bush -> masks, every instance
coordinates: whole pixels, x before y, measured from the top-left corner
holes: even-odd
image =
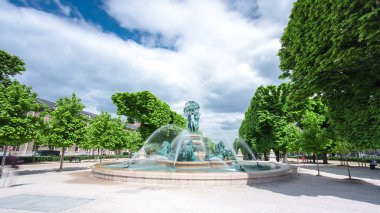
[[[35,158],[35,162],[43,162],[60,161],[60,156],[36,156]],[[80,158],[81,160],[85,160],[94,159],[98,157],[97,155],[92,156],[86,155],[67,155],[69,156],[64,156],[64,160],[68,161],[69,159],[74,157],[76,158]],[[24,163],[32,163],[33,161],[33,156],[18,156],[19,160]],[[116,158],[116,156],[114,155],[104,155],[100,157],[104,158],[102,159],[107,159]],[[128,157],[128,155],[122,155],[118,158]],[[2,156],[0,157],[0,161],[1,163]]]

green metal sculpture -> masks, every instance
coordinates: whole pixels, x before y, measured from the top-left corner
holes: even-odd
[[[161,146],[161,150],[158,151],[158,154],[165,157],[169,159],[172,156],[170,155],[171,149],[171,145],[168,141],[164,141],[162,145]]]
[[[196,149],[192,141],[190,140],[184,143],[180,153],[178,157],[178,161],[199,161],[198,157],[194,155],[194,153],[196,150]]]
[[[208,153],[205,159],[207,160],[211,160],[213,158],[218,158],[222,160],[227,159],[235,159],[235,158],[231,150],[226,149],[223,141],[220,141],[217,145],[214,153]]]
[[[190,101],[185,104],[184,113],[186,117],[187,121],[187,128],[190,132],[194,133],[195,132],[199,129],[199,121],[200,115],[199,111],[200,107],[199,104],[194,101]]]

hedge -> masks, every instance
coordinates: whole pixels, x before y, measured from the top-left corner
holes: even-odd
[[[97,159],[98,157],[97,155],[91,156],[93,155],[67,155],[69,156],[64,156],[64,160],[68,161],[69,160],[72,158],[79,158],[82,160]],[[52,161],[60,161],[60,156],[36,156],[35,158],[35,162]],[[24,163],[32,163],[33,161],[33,156],[18,156],[18,159]],[[104,155],[103,154],[102,159],[105,159],[116,158],[116,156],[114,155]],[[130,156],[126,155],[120,155],[117,157],[121,158],[126,158]],[[0,157],[0,161],[1,163],[2,156]]]

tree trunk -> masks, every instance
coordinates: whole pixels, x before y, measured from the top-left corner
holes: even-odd
[[[3,174],[3,173],[5,166],[6,155],[7,153],[8,145],[4,146],[3,147],[3,155],[1,163],[1,169],[0,178]]]
[[[283,150],[283,163],[287,163],[287,151],[285,150]]]
[[[320,176],[320,172],[318,159],[318,155],[314,153],[315,158],[316,160],[318,173],[317,176]]]
[[[327,153],[323,153],[322,155],[323,159],[323,164],[328,164],[328,162]]]
[[[358,165],[360,168],[360,157],[358,152],[356,152],[356,156]]]
[[[100,157],[100,163],[102,163],[102,162],[103,148],[102,150],[101,148]]]
[[[119,155],[119,151],[117,150],[115,150],[116,159],[117,161],[119,157],[118,153]]]
[[[36,155],[37,152],[39,147],[37,145],[33,144],[34,148],[33,161],[33,163],[35,163]]]
[[[264,154],[264,161],[268,161],[267,153],[265,151]]]
[[[313,164],[317,163],[316,162],[316,155],[313,151]]]
[[[62,171],[63,167],[63,163],[65,150],[65,147],[62,147],[62,151],[60,161],[60,166],[59,171]]]
[[[277,150],[275,151],[276,161],[277,162],[279,162],[280,158],[280,152],[281,151]]]
[[[350,168],[348,162],[348,158],[346,154],[346,162],[348,174],[350,181],[351,179]]]

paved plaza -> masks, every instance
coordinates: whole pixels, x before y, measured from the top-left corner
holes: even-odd
[[[155,185],[141,185],[107,181],[91,177],[90,168],[95,162],[90,161],[82,163],[64,163],[65,170],[61,172],[55,172],[59,166],[57,162],[22,165],[12,187],[0,188],[0,212],[131,212],[135,213],[142,212],[205,212],[209,213],[216,212],[341,212],[380,212],[380,169],[373,170],[357,167],[351,169],[351,173],[355,180],[351,181],[346,180],[346,168],[330,164],[321,166],[321,176],[316,176],[316,165],[301,165],[300,171],[287,181],[250,186],[196,187],[182,187]]]

